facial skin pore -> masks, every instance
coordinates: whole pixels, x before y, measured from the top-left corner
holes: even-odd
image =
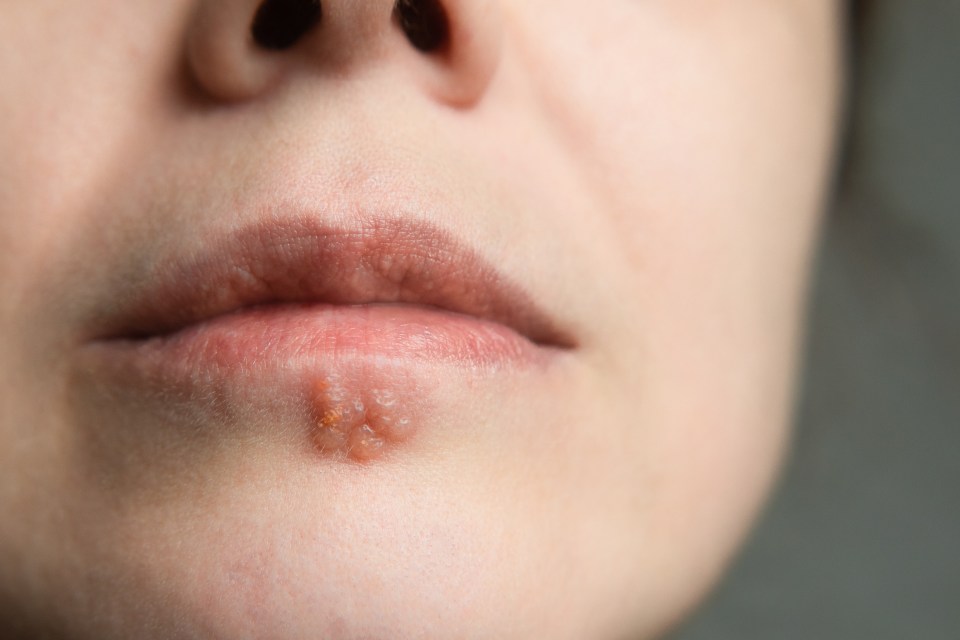
[[[385,0],[325,0],[322,21],[287,50],[267,52],[250,40],[255,0],[172,0],[164,2],[34,0],[0,4],[0,325],[0,624],[27,638],[645,638],[660,634],[698,601],[719,575],[771,486],[787,437],[807,274],[831,162],[839,94],[840,4],[826,0],[595,0],[445,0],[450,40],[437,52],[411,47]],[[370,413],[386,387],[415,418],[416,432],[389,431],[405,411]],[[339,384],[367,403],[344,436]],[[412,223],[418,239],[398,244],[388,229]],[[364,424],[385,437],[359,446]],[[308,260],[302,251],[322,245],[326,258]]]

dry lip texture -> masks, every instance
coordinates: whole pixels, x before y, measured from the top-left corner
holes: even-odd
[[[122,297],[99,338],[136,337],[170,333],[211,318],[255,305],[303,302],[346,305],[359,304],[406,303],[450,311],[503,324],[538,346],[573,347],[571,338],[534,302],[531,296],[468,244],[447,231],[428,222],[399,218],[363,217],[344,225],[329,224],[308,215],[287,219],[269,219],[231,232],[201,239],[199,251],[160,256]]]
[[[363,462],[374,461],[413,438],[429,410],[437,368],[451,367],[462,377],[498,369],[542,367],[554,353],[570,346],[525,293],[464,244],[432,225],[401,220],[368,220],[352,228],[332,227],[308,218],[259,224],[206,243],[203,253],[177,256],[160,262],[117,315],[112,333],[91,343],[93,369],[125,388],[180,398],[216,397],[233,404],[252,403],[269,388],[307,407],[312,445],[318,453]]]

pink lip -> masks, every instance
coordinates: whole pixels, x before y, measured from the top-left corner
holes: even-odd
[[[398,304],[445,311],[427,324],[447,324],[456,320],[452,313],[495,324],[537,347],[571,348],[572,343],[521,287],[509,280],[476,251],[446,231],[427,223],[398,219],[366,218],[350,226],[333,226],[307,217],[291,220],[263,222],[203,243],[205,248],[200,254],[178,255],[156,266],[115,314],[106,338],[140,338],[172,334],[219,317],[266,305],[298,303],[347,306]]]
[[[280,397],[289,406],[306,406],[302,418],[312,427],[316,448],[367,461],[410,439],[418,426],[430,421],[439,386],[491,371],[539,369],[573,344],[527,294],[474,250],[445,231],[429,224],[393,219],[366,219],[349,227],[332,226],[308,217],[289,221],[269,221],[203,242],[201,252],[179,255],[158,264],[113,315],[107,333],[92,342],[85,367],[110,385],[144,398],[166,398],[196,404],[197,399],[219,398],[218,403],[241,409],[268,405]],[[388,406],[378,404],[385,396],[394,399]]]

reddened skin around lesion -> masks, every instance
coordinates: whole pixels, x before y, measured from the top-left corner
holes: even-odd
[[[413,421],[402,395],[413,393],[409,385],[400,384],[403,377],[357,371],[350,375],[339,373],[320,375],[310,381],[308,394],[312,415],[312,444],[316,452],[323,457],[337,458],[359,463],[370,463],[380,459],[413,437]],[[390,388],[388,384],[392,379],[399,388]],[[417,397],[410,397],[408,402],[417,403]]]

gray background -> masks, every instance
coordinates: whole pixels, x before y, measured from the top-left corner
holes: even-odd
[[[801,395],[794,452],[778,492],[733,570],[702,610],[673,640],[809,640],[814,639],[915,640],[960,640],[960,406],[960,0],[881,0],[872,7],[856,107],[849,170],[827,225],[816,281],[810,320],[807,368]]]

